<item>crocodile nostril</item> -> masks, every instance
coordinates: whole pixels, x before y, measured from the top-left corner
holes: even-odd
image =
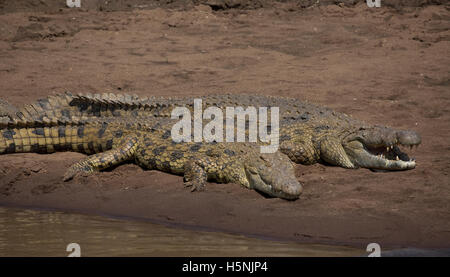
[[[288,184],[287,183],[285,190],[288,193],[292,196],[296,196],[298,197],[303,191],[303,189],[302,185],[298,182],[292,182]]]

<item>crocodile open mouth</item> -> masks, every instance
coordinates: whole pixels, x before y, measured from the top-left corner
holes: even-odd
[[[416,167],[416,162],[414,158],[410,158],[404,151],[410,147],[411,150],[421,144],[421,138],[419,134],[410,130],[396,130],[384,127],[376,126],[372,128],[361,128],[351,136],[347,137],[343,146],[348,158],[355,168],[361,167],[373,170],[384,170],[391,171],[412,169]]]
[[[402,170],[415,168],[416,162],[414,158],[410,158],[401,148],[407,148],[409,147],[411,151],[414,147],[418,147],[418,145],[403,145],[399,144],[397,145],[392,145],[388,146],[376,147],[364,146],[365,149],[371,157],[370,158],[372,161],[373,166],[370,168],[375,169]]]

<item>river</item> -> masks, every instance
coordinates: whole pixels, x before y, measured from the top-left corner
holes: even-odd
[[[190,230],[165,226],[149,222],[128,219],[69,213],[56,211],[48,211],[25,209],[6,208],[0,207],[0,256],[67,256],[71,254],[76,254],[74,249],[67,251],[67,246],[75,242],[81,256],[164,256],[168,257],[185,256],[193,257],[200,256],[236,256],[240,257],[253,256],[357,256],[366,255],[365,249],[356,249],[348,247],[308,244],[274,241],[240,235],[215,232]]]

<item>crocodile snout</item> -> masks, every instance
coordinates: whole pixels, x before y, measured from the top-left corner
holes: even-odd
[[[399,143],[403,145],[407,145],[411,146],[413,145],[417,145],[421,143],[421,138],[419,134],[414,131],[408,130],[404,131],[401,131],[397,132],[397,139]]]
[[[286,187],[282,191],[286,194],[284,198],[287,199],[294,200],[298,198],[300,198],[299,197],[303,191],[303,187],[297,180],[296,182],[292,182],[284,186]]]

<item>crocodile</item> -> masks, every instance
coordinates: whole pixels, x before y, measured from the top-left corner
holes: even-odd
[[[69,118],[73,116],[84,118],[104,118],[137,117],[141,116],[170,117],[172,109],[179,106],[193,109],[194,98],[200,98],[204,108],[214,106],[221,108],[232,106],[279,107],[280,113],[280,151],[286,154],[293,162],[308,165],[318,162],[350,169],[363,168],[388,171],[399,170],[408,170],[416,167],[416,161],[410,158],[404,151],[408,147],[418,146],[421,142],[421,136],[413,130],[400,130],[380,125],[369,124],[342,113],[298,99],[258,95],[238,94],[213,95],[194,97],[150,97],[141,98],[137,96],[114,94],[72,94],[68,92],[61,94],[53,95],[20,108],[12,117],[24,119],[42,120],[43,117]]]
[[[16,107],[12,105],[8,102],[6,100],[0,99],[0,118],[17,118],[17,116],[16,114],[20,111]]]
[[[63,180],[67,181],[79,174],[90,173],[110,168],[125,162],[133,162],[145,169],[154,169],[174,174],[183,175],[186,187],[191,187],[192,191],[203,190],[207,181],[213,181],[221,183],[236,183],[269,196],[293,200],[298,198],[302,191],[302,186],[296,178],[291,160],[285,155],[279,152],[271,154],[261,154],[257,143],[204,143],[184,142],[176,143],[170,139],[170,127],[175,121],[165,118],[144,117],[96,118],[81,119],[74,116],[70,119],[44,118],[44,120],[21,120],[3,115],[0,119],[0,154],[19,153],[51,153],[59,151],[73,151],[88,154],[89,156],[71,166],[64,175]]]

